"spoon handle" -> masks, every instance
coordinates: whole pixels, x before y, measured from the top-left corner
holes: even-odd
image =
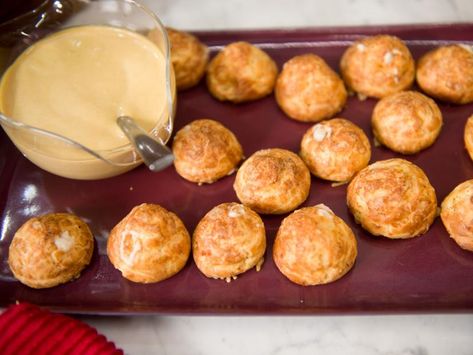
[[[160,171],[171,165],[174,160],[174,156],[169,148],[154,138],[148,135],[134,120],[134,119],[128,116],[121,116],[117,118],[117,123],[133,145],[140,156],[151,171],[156,172]]]

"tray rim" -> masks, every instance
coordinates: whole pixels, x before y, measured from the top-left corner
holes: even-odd
[[[245,34],[251,34],[255,37],[271,34],[272,35],[301,34],[345,34],[349,36],[355,36],[357,31],[361,31],[365,33],[360,35],[367,35],[366,32],[380,34],[383,29],[391,32],[395,31],[416,30],[423,30],[427,31],[443,29],[453,29],[460,30],[464,28],[473,30],[473,21],[462,21],[460,22],[453,22],[437,23],[433,22],[425,23],[388,24],[351,25],[343,26],[316,26],[294,27],[283,27],[279,28],[273,27],[264,28],[220,29],[206,29],[190,30],[188,31],[198,36],[210,36],[214,35],[225,36],[229,36]]]
[[[424,305],[420,308],[406,307],[398,307],[391,309],[382,306],[361,306],[357,308],[327,308],[309,307],[305,308],[295,307],[271,307],[263,308],[243,306],[239,306],[232,309],[224,309],[213,307],[201,307],[197,309],[190,306],[156,306],[138,307],[134,306],[110,309],[102,307],[83,307],[79,306],[41,306],[56,312],[80,316],[135,316],[158,315],[187,316],[316,316],[391,315],[438,314],[473,314],[473,307],[440,305]],[[352,40],[357,37],[380,33],[384,30],[391,32],[417,30],[429,31],[443,29],[447,30],[452,29],[456,31],[467,30],[473,31],[473,21],[460,22],[413,24],[367,25],[357,26],[326,26],[314,27],[260,28],[201,30],[190,30],[194,35],[206,38],[209,42],[213,36],[217,36],[220,43],[235,36],[246,36],[250,35],[257,44],[258,39],[264,40],[269,36],[290,42],[294,39],[286,36],[291,35],[310,36],[316,35],[339,36],[339,40]],[[0,170],[0,180],[11,174],[16,161],[9,161]],[[0,211],[4,210],[6,201],[0,201]],[[0,305],[1,312],[9,305]],[[8,139],[6,135],[0,135],[0,139]],[[7,153],[11,152],[11,148]]]

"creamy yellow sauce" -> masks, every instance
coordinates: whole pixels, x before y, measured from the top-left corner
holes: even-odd
[[[166,87],[166,59],[158,46],[142,35],[123,29],[104,26],[82,26],[62,30],[39,41],[23,52],[7,70],[0,83],[0,111],[14,120],[62,135],[101,153],[123,146],[128,147],[112,154],[102,153],[108,158],[136,165],[136,155],[116,122],[117,116],[126,115],[133,117],[145,130],[150,131],[165,125],[173,108],[168,106]],[[9,136],[26,157],[42,168],[56,174],[72,178],[91,179],[112,176],[132,168],[111,166],[84,152],[53,139],[4,126]]]
[[[38,42],[24,52],[7,71],[2,80],[0,88],[0,108],[4,114],[18,121],[63,135],[89,147],[98,150],[115,148],[128,142],[116,123],[116,118],[120,115],[130,115],[146,130],[151,130],[157,123],[166,105],[165,79],[165,59],[158,47],[142,35],[124,29],[102,26],[84,26],[67,29],[56,33]]]

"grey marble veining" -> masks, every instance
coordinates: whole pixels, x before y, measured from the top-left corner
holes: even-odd
[[[403,0],[399,1],[391,0],[331,0],[327,1],[313,0],[258,0],[254,1],[244,0],[201,0],[197,1],[187,0],[145,0],[144,2],[157,13],[166,25],[187,29],[264,28],[331,26],[415,23],[452,22],[466,22],[473,21],[473,0]]]
[[[366,355],[471,355],[473,351],[473,315],[401,315],[399,316],[348,316],[296,317],[186,317],[182,316],[98,318],[86,320],[131,354],[175,354],[192,355],[203,354],[207,355],[260,354],[276,355],[287,354],[320,354],[337,355],[341,354]]]

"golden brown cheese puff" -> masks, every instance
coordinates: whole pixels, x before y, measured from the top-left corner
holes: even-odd
[[[363,130],[348,120],[341,118],[336,118],[313,125],[304,135],[301,142],[300,155],[310,170],[312,174],[323,179],[338,182],[348,182],[359,171],[368,165],[371,155],[371,149],[369,141]]]
[[[191,244],[190,237],[183,223],[178,216],[155,204],[142,204],[133,208],[130,213],[113,228],[108,239],[107,250],[108,257],[115,268],[121,271],[123,277],[134,282],[145,283],[158,282],[173,276],[181,270],[185,265],[190,253]]]
[[[193,258],[200,271],[209,278],[224,279],[228,282],[236,278],[236,276],[254,267],[259,271],[263,262],[266,246],[265,227],[259,215],[246,206],[236,203],[224,203],[215,207],[206,214],[198,224],[193,235]]]
[[[348,87],[359,94],[360,98],[367,97],[381,98],[389,95],[409,88],[413,83],[415,76],[415,63],[409,50],[403,42],[398,38],[394,36],[384,35],[378,35],[359,40],[353,43],[343,54],[340,65],[343,79]]]
[[[417,66],[416,80],[422,90],[430,96],[441,100],[458,104],[465,104],[473,102],[473,48],[465,45],[449,45],[436,48],[428,52],[419,59]]]
[[[207,85],[210,92],[214,97],[222,101],[230,101],[236,103],[255,100],[268,95],[273,91],[278,71],[276,64],[266,53],[257,47],[246,42],[235,42],[228,45],[213,58],[210,63],[207,70]]]
[[[313,207],[308,207],[297,210],[284,219],[277,233],[273,249],[273,258],[278,269],[291,281],[303,286],[324,284],[335,281],[347,273],[354,265],[357,254],[357,244],[356,239],[351,229],[342,219],[337,216],[325,204],[320,204]]]
[[[15,277],[24,284],[34,288],[49,288],[72,280],[79,277],[82,270],[90,263],[94,247],[94,238],[87,224],[75,215],[66,213],[53,213],[30,219],[20,227],[14,236],[9,248],[8,264]]]
[[[340,111],[345,105],[347,97],[347,93],[343,82],[340,78],[326,63],[323,59],[316,55],[312,54],[306,54],[294,57],[285,63],[276,83],[275,94],[276,99],[279,106],[290,118],[300,121],[305,121],[316,122],[331,117]]]
[[[198,38],[191,34],[186,32],[176,30],[171,28],[166,28],[171,46],[171,59],[175,74],[177,90],[183,90],[196,86],[205,73],[209,55],[207,46],[201,42]]]
[[[450,236],[463,249],[473,251],[473,180],[468,180],[458,185],[444,200],[441,205],[441,212],[440,214],[442,221]]]
[[[435,191],[424,172],[416,165],[403,159],[389,159],[374,163],[359,172],[349,184],[347,194],[347,204],[355,219],[362,227],[375,236],[382,236],[393,239],[403,239],[415,237],[426,232],[436,217],[437,209],[437,202]]]
[[[468,118],[468,119],[465,125],[464,132],[464,138],[465,146],[468,152],[471,159],[473,160],[473,115]]]
[[[239,163],[243,158],[243,151],[241,146],[234,134],[219,122],[208,119],[199,119],[190,123],[177,132],[173,142],[172,149],[175,158],[174,165],[179,175],[187,180],[201,184],[204,183],[212,183],[219,179],[232,173],[236,170]]]
[[[306,200],[308,196],[310,188],[310,172],[302,160],[295,153],[282,149],[274,148],[257,151],[243,163],[237,173],[234,186],[237,196],[242,203],[259,213],[268,214],[282,214],[293,210]]]
[[[413,154],[427,148],[433,144],[440,133],[442,125],[442,115],[436,103],[431,99],[420,93],[412,91],[406,91],[393,94],[380,100],[375,106],[372,117],[372,127],[374,135],[378,142],[384,145],[394,151],[404,154]]]

